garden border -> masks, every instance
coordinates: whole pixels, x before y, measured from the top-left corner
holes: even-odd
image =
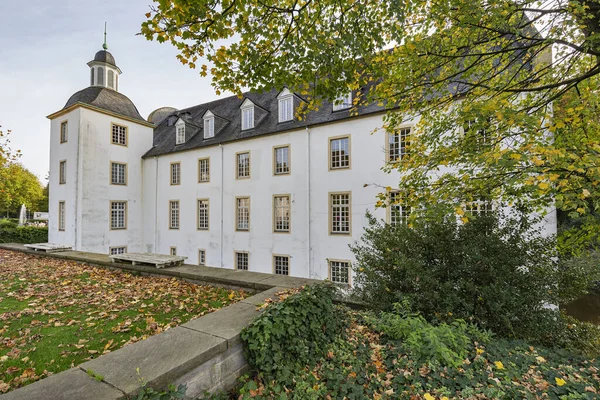
[[[249,367],[244,356],[239,332],[263,311],[258,307],[277,292],[289,288],[324,282],[318,280],[192,265],[185,265],[158,270],[152,267],[111,262],[109,257],[102,254],[71,251],[43,254],[30,250],[19,244],[0,244],[0,249],[17,251],[37,256],[69,260],[96,266],[134,271],[147,275],[172,276],[196,283],[209,284],[233,288],[244,288],[258,293],[236,303],[139,342],[132,344],[26,386],[0,396],[1,400],[43,400],[47,399],[110,400],[125,399],[138,393],[142,386],[141,378],[150,388],[163,389],[170,383],[187,385],[186,398],[195,398],[207,391],[225,390],[233,387],[240,376],[248,371]],[[98,380],[92,376],[103,377]]]

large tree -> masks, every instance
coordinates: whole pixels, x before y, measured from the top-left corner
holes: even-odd
[[[206,75],[210,66],[215,90],[239,93],[245,88],[262,89],[289,87],[310,100],[308,109],[318,107],[322,98],[333,99],[349,89],[356,91],[355,102],[376,101],[388,109],[383,126],[393,133],[406,119],[419,119],[410,139],[409,157],[390,164],[387,168],[400,170],[404,202],[413,205],[444,201],[456,204],[457,213],[464,214],[462,204],[485,197],[526,204],[538,209],[555,206],[575,218],[583,218],[593,236],[598,232],[593,218],[585,219],[600,208],[600,141],[598,100],[600,72],[600,0],[515,0],[426,0],[380,1],[354,0],[156,0],[141,28],[147,39],[170,42],[179,49],[179,60]]]

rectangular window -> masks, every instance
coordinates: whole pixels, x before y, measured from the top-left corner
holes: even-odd
[[[290,195],[275,195],[274,198],[274,232],[290,232]]]
[[[471,120],[473,121],[467,121],[463,126],[463,130],[465,134],[465,138],[471,146],[475,148],[480,149],[491,144],[492,139],[491,134],[491,130],[490,121],[486,120],[480,122]]]
[[[127,165],[123,163],[119,163],[111,162],[111,184],[116,185],[127,185]]]
[[[340,138],[336,138],[330,139],[330,169],[344,169],[350,167],[350,137],[342,137]]]
[[[198,265],[204,266],[205,264],[206,266],[206,251],[203,249],[199,249],[198,254]]]
[[[350,234],[351,213],[350,212],[350,193],[332,193],[330,196],[330,234]]]
[[[181,165],[180,161],[175,163],[171,163],[171,175],[170,173],[171,181],[171,185],[178,185],[180,184],[181,174]]]
[[[329,273],[330,279],[333,283],[345,285],[350,285],[350,262],[346,261],[334,260],[329,260]]]
[[[116,124],[112,124],[112,130],[111,143],[114,144],[125,146],[127,146],[127,127],[118,125]]]
[[[210,158],[204,158],[198,160],[198,182],[209,182],[210,180]]]
[[[64,143],[67,142],[68,138],[68,121],[65,121],[61,123],[60,128],[60,143]]]
[[[250,178],[250,152],[244,152],[236,154],[236,163],[237,179],[243,179]]]
[[[403,128],[393,133],[388,133],[388,161],[392,162],[400,160],[406,158],[408,155],[408,149],[410,142],[411,128]]]
[[[250,215],[250,197],[244,197],[242,198],[236,198],[236,231],[249,231]]]
[[[204,118],[204,137],[205,139],[214,137],[214,117],[210,117]]]
[[[293,120],[294,115],[293,114],[293,96],[287,96],[279,99],[278,106],[279,104],[279,122],[284,122]]]
[[[236,269],[241,270],[249,270],[249,253],[247,252],[235,252],[235,265]]]
[[[337,97],[334,101],[333,107],[333,111],[337,111],[347,109],[351,107],[352,107],[353,103],[352,96],[352,92],[351,92],[344,94]]]
[[[465,204],[465,211],[470,214],[474,216],[483,216],[490,215],[494,211],[493,202],[489,200],[485,199],[481,199],[476,201],[470,202]]]
[[[409,217],[412,211],[412,207],[403,204],[398,192],[389,192],[389,201],[388,222],[392,225],[407,225]]]
[[[282,146],[274,148],[274,175],[285,175],[290,173],[290,146]]]
[[[245,130],[254,128],[254,107],[248,107],[242,109],[242,130]]]
[[[126,224],[127,202],[125,201],[111,201],[110,204],[111,211],[110,224],[110,228],[114,230],[119,229],[126,229]]]
[[[169,201],[169,229],[179,229],[180,223],[180,204],[178,200],[171,200],[173,201]]]
[[[176,144],[180,144],[185,143],[185,125],[181,125],[176,127]]]
[[[66,182],[66,160],[62,160],[64,161],[60,161],[59,166],[59,184],[65,184]]]
[[[177,250],[176,246],[171,246],[170,249],[170,255],[175,256],[177,255]]]
[[[279,255],[274,255],[273,258],[274,269],[274,273],[280,275],[289,275],[289,261],[290,257],[289,256]]]
[[[66,214],[65,201],[59,201],[58,206],[58,230],[61,231],[65,231],[66,221]]]
[[[111,255],[124,254],[127,252],[126,248],[127,250],[126,246],[120,246],[116,247],[110,247],[109,250],[109,254]]]
[[[198,206],[197,215],[198,218],[197,227],[198,230],[209,230],[209,199],[199,199],[197,202],[197,208]]]

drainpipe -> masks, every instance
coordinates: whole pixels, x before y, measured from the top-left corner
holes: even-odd
[[[75,208],[74,213],[75,213],[74,236],[74,250],[80,251],[83,250],[78,247],[79,243],[78,236],[80,231],[78,228],[80,223],[82,223],[82,216],[79,216],[79,202],[82,201],[82,197],[80,195],[80,186],[79,181],[80,177],[80,173],[83,169],[83,163],[81,158],[82,138],[83,120],[82,116],[82,112],[80,109],[79,116],[79,128],[77,134],[76,170],[75,189]]]
[[[155,204],[154,209],[155,207],[154,229],[154,253],[158,253],[158,237],[157,232],[158,208],[159,210],[158,201],[158,175],[159,171],[158,164],[158,157],[154,155],[155,167]]]
[[[314,276],[312,256],[311,241],[311,173],[311,164],[310,153],[311,155],[310,146],[311,142],[310,139],[311,137],[309,128],[306,125],[307,139],[307,175],[307,204],[308,208],[307,217],[307,251],[309,271],[309,278],[313,278]]]
[[[220,201],[221,205],[220,216],[220,267],[224,268],[223,256],[224,230],[224,225],[224,148],[222,144],[218,144],[221,150],[221,174]]]

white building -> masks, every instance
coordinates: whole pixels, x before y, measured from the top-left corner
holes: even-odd
[[[398,206],[388,211],[374,208],[381,186],[397,186],[398,175],[385,173],[380,169],[391,158],[402,157],[410,124],[396,136],[379,130],[385,110],[375,105],[358,106],[357,115],[351,116],[352,93],[334,104],[327,103],[301,121],[294,118],[294,111],[304,99],[288,90],[245,94],[243,99],[233,96],[181,110],[166,108],[156,110],[145,121],[130,100],[118,91],[119,69],[110,53],[102,49],[89,64],[91,71],[90,86],[72,95],[63,109],[51,115],[49,242],[72,245],[76,250],[102,253],[133,252],[174,253],[188,257],[188,262],[218,267],[350,282],[352,255],[349,245],[362,236],[366,210],[391,222],[402,222],[408,210]],[[547,219],[547,233],[556,231],[555,215]]]

